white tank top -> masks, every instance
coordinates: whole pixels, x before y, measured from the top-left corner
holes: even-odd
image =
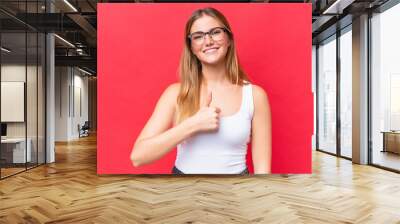
[[[232,115],[220,117],[218,132],[200,133],[186,139],[177,146],[177,155],[175,165],[179,170],[186,174],[238,174],[246,169],[246,164],[247,144],[250,140],[251,130],[251,125],[254,109],[252,90],[252,85],[249,83],[243,85],[242,90],[242,101],[239,111]]]

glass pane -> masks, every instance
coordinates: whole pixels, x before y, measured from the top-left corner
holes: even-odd
[[[333,153],[336,153],[336,41],[334,37],[333,40],[319,46],[318,51],[318,114],[318,148],[321,150]]]
[[[38,75],[37,79],[38,83],[38,164],[42,164],[45,163],[45,61],[46,57],[45,50],[45,36],[43,33],[39,33],[38,37],[39,39],[38,44],[38,61],[39,59],[38,68]]]
[[[1,61],[1,104],[2,140],[0,146],[0,158],[1,178],[22,171],[45,161],[45,146],[44,142],[45,124],[45,77],[44,73],[45,57],[45,34],[39,33],[30,26],[26,26],[22,21],[28,19],[33,28],[37,22],[35,14],[45,12],[45,0],[38,1],[0,1],[0,7],[11,13],[18,19],[12,18],[0,11],[1,29],[1,52],[2,56]]]
[[[37,156],[38,158],[37,149],[38,151],[37,142],[37,135],[38,130],[37,120],[38,122],[37,115],[38,115],[37,110],[38,110],[37,105],[37,76],[38,70],[37,66],[38,60],[38,48],[37,50],[38,42],[37,44],[38,39],[36,31],[27,33],[28,42],[27,69],[27,116],[27,141],[29,145],[31,152],[30,156],[31,156],[30,162],[27,164],[29,168],[37,165]]]
[[[37,86],[38,66],[37,68],[38,60],[38,36],[35,30],[28,29],[27,32],[27,100],[26,98],[27,104],[27,142],[29,145],[31,152],[31,157],[30,162],[27,163],[27,167],[29,168],[37,166],[38,148],[37,138],[38,126],[37,122],[38,110],[38,101]],[[39,6],[37,1],[30,1],[32,2],[27,2],[27,6],[26,10],[27,14],[27,19],[33,24],[38,23],[37,16],[32,16],[39,11]]]
[[[341,35],[340,40],[340,62],[341,66],[340,91],[340,106],[341,134],[341,155],[351,158],[352,156],[352,34],[351,30]]]
[[[400,64],[398,60],[400,57],[400,34],[398,31],[398,23],[400,20],[400,3],[392,8],[380,14],[374,15],[372,19],[372,74],[372,117],[372,163],[398,170],[400,170],[400,113],[399,109],[400,95]]]
[[[31,152],[29,146],[27,151],[26,136],[25,101],[26,85],[26,36],[25,32],[15,33],[7,33],[3,32],[1,35],[1,48],[7,50],[1,50],[1,121],[2,125],[1,154],[2,178],[24,170],[25,170],[26,161],[30,161]]]

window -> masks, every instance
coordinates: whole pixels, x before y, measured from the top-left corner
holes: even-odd
[[[336,153],[336,74],[336,36],[333,36],[325,42],[319,45],[318,52],[318,97],[318,149],[332,153]]]
[[[350,158],[352,157],[352,34],[351,25],[342,31],[340,38],[340,123],[340,141],[341,145],[340,150],[342,156]]]
[[[371,75],[371,114],[372,160],[373,164],[397,170],[400,170],[400,149],[400,136],[400,132],[391,132],[400,130],[400,65],[399,61],[400,55],[400,33],[398,29],[398,24],[400,20],[400,4],[399,4],[379,14],[375,14],[371,19],[371,64],[372,68]]]

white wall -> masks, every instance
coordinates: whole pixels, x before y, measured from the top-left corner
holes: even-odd
[[[69,68],[65,67],[56,67],[55,70],[55,141],[68,141],[68,131],[69,127],[68,124],[69,110],[68,112],[69,104],[68,102],[69,98],[68,94],[69,82],[70,79],[69,74]]]
[[[312,85],[313,101],[314,109],[313,107],[314,121],[314,129],[312,137],[312,150],[316,150],[316,62],[316,47],[314,44],[312,47]]]
[[[56,125],[55,138],[56,141],[67,141],[79,138],[78,128],[78,124],[83,125],[88,119],[88,77],[75,68],[69,67],[56,67],[55,100],[55,121]],[[81,113],[79,108],[81,105]]]

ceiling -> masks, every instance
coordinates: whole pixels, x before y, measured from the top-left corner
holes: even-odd
[[[27,27],[29,31],[50,32],[55,32],[60,38],[55,38],[56,50],[56,65],[80,66],[96,73],[97,41],[97,2],[117,3],[122,2],[177,2],[166,0],[132,0],[128,1],[114,0],[47,0],[47,7],[46,0],[23,1],[19,0],[0,0],[0,16],[3,44],[8,43],[9,47],[22,51],[26,49],[17,46],[25,46],[24,32]],[[388,0],[276,0],[228,1],[220,0],[217,2],[250,2],[289,3],[312,3],[312,17],[313,43],[317,42],[321,39],[336,31],[332,28],[336,24],[338,20],[342,20],[341,27],[346,25],[346,17],[351,24],[351,17],[367,10],[375,8],[386,2]],[[29,43],[27,52],[33,52],[36,47],[35,43]],[[215,0],[210,0],[207,2],[215,2]]]

